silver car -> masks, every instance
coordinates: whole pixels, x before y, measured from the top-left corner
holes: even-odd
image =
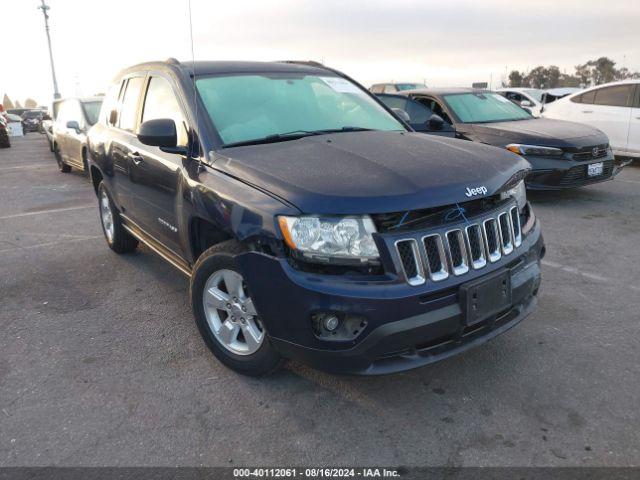
[[[60,171],[66,173],[70,171],[72,167],[87,172],[86,134],[89,128],[97,122],[103,98],[103,96],[86,98],[69,98],[56,102],[55,120],[52,127],[53,137],[53,150]]]

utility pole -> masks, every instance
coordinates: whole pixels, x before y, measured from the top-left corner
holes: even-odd
[[[37,8],[42,10],[44,16],[46,35],[47,35],[49,54],[52,74],[54,90],[54,99],[60,98],[60,94],[58,88],[54,65],[54,62],[52,52],[51,42],[49,30],[49,26],[48,21],[49,17],[47,12],[50,8],[45,2],[45,0],[41,0],[42,5]]]

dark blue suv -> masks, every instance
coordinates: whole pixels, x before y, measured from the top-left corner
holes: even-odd
[[[244,374],[259,375],[274,371],[284,359],[296,359],[328,371],[369,374],[391,373],[416,367],[456,354],[506,331],[533,311],[540,282],[540,260],[545,251],[539,227],[522,185],[530,165],[521,157],[502,149],[446,138],[418,134],[359,84],[337,71],[312,63],[195,62],[183,63],[171,60],[133,66],[117,75],[104,102],[99,121],[88,133],[89,164],[107,244],[117,253],[132,252],[141,241],[190,278],[190,293],[197,326],[210,349],[224,364]]]

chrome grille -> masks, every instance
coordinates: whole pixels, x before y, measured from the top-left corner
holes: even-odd
[[[601,145],[581,148],[578,152],[573,153],[572,158],[577,161],[581,161],[602,158],[607,156],[608,152],[608,144]]]
[[[421,237],[419,241],[415,238],[402,238],[395,241],[395,249],[407,282],[411,285],[420,285],[429,280],[436,282],[444,280],[451,275],[458,276],[466,274],[470,269],[477,270],[484,268],[489,262],[493,263],[513,253],[522,243],[522,236],[519,212],[517,206],[511,206],[507,209],[499,211],[487,218],[476,219],[445,232],[434,233]]]

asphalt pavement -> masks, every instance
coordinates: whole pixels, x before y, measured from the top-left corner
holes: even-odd
[[[442,362],[410,372],[382,377],[331,376],[292,362],[281,372],[265,379],[244,378],[225,368],[209,353],[197,331],[189,304],[187,279],[144,246],[132,255],[119,256],[108,249],[102,235],[94,192],[82,173],[59,173],[44,136],[34,133],[13,140],[13,148],[0,150],[0,466],[44,465],[139,466],[205,465],[210,466],[354,465],[425,466],[629,466],[640,462],[640,166],[627,167],[615,180],[572,191],[530,194],[548,246],[538,310],[517,327],[481,347]]]

